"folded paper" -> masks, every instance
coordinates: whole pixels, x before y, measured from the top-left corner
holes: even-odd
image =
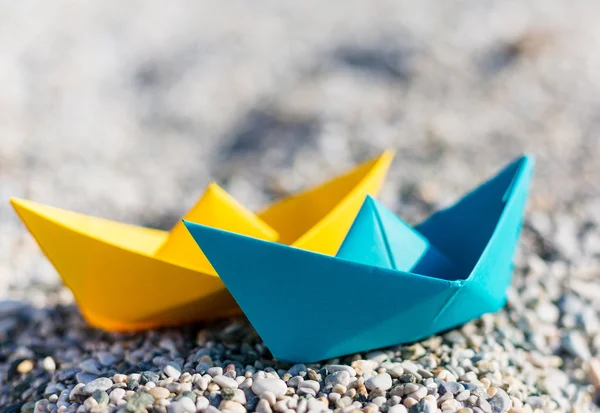
[[[522,223],[534,162],[531,156],[523,156],[449,208],[438,212],[413,229],[371,198],[366,200],[337,256],[329,256],[188,222],[186,226],[246,315],[275,357],[289,362],[312,362],[355,352],[415,341],[462,324],[485,313],[496,311],[504,305],[512,274],[512,260]]]
[[[447,279],[452,279],[457,276],[458,270],[448,258],[417,231],[401,220],[391,211],[368,195],[336,257],[364,264],[437,277]]]
[[[12,205],[66,284],[72,291],[82,313],[91,325],[110,330],[135,330],[239,314],[239,308],[182,223],[178,223],[171,231],[161,231],[98,218],[24,200],[11,199]],[[336,254],[366,195],[378,193],[393,156],[393,151],[386,151],[380,156],[318,187],[277,202],[257,215],[247,210],[217,185],[211,184],[197,203],[183,218],[203,224],[266,240],[284,242],[299,247],[326,254]]]

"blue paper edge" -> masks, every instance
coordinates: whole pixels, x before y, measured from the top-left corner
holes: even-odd
[[[481,265],[487,257],[490,247],[493,243],[499,231],[499,228],[503,226],[509,213],[510,209],[514,203],[515,195],[517,190],[521,190],[524,184],[529,184],[535,164],[535,157],[530,154],[525,154],[512,162],[520,162],[519,169],[515,173],[510,183],[502,197],[505,204],[494,229],[486,245],[471,272],[465,281],[469,282],[473,280]],[[523,176],[527,174],[529,176]]]

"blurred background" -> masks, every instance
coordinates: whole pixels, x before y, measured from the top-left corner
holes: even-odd
[[[271,200],[324,180],[392,146],[398,153],[381,198],[409,222],[415,222],[464,193],[522,152],[534,153],[538,159],[530,211],[552,211],[600,223],[600,69],[600,3],[588,0],[419,1],[367,0],[281,2],[276,0],[244,1],[16,1],[0,1],[0,298],[22,298],[44,306],[44,286],[58,285],[58,278],[8,204],[8,197],[15,196],[98,216],[168,229],[214,179],[245,205],[257,210]]]

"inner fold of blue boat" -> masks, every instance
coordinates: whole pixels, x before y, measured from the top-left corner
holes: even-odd
[[[457,267],[422,235],[381,203],[368,195],[336,256],[345,259],[358,263],[448,280],[455,280],[458,276]]]
[[[454,205],[433,215],[415,228],[457,266],[458,270],[454,279],[464,279],[468,278],[490,240],[505,208],[511,197],[514,188],[518,183],[521,177],[521,172],[527,161],[527,157],[521,157],[512,163],[491,179],[471,192]]]

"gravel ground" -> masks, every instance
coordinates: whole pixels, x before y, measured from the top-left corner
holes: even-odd
[[[361,1],[288,3],[265,0],[251,2],[53,1],[0,2],[0,199],[17,196],[136,224],[168,228],[213,178],[249,207],[258,208],[270,200],[322,180],[391,145],[399,151],[381,198],[411,224],[444,206],[525,150],[538,156],[535,181],[507,309],[423,342],[306,366],[277,364],[244,319],[129,335],[114,335],[87,328],[68,293],[6,202],[0,204],[0,392],[0,404],[7,411],[203,411],[314,412],[326,409],[389,413],[452,411],[468,412],[596,411],[596,386],[600,386],[600,162],[600,117],[600,48],[599,3],[590,0],[476,1]],[[361,297],[348,297],[349,306],[377,306],[377,297]]]

